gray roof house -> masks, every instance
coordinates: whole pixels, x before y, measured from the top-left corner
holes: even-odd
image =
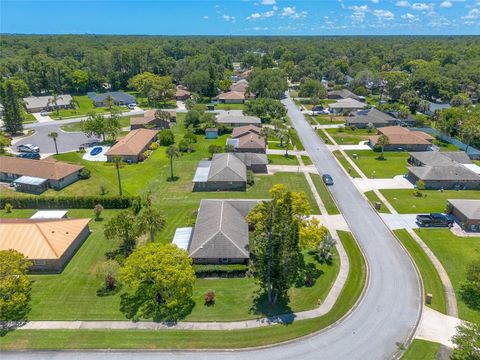
[[[349,126],[355,125],[358,128],[366,128],[367,124],[371,123],[376,128],[394,125],[398,123],[398,120],[394,117],[386,113],[380,111],[374,108],[369,109],[361,110],[355,112],[354,116],[346,118],[346,125]]]
[[[35,113],[44,110],[51,111],[55,109],[55,104],[52,103],[53,96],[31,96],[29,97],[23,98],[26,110],[31,113]],[[72,96],[67,94],[57,95],[57,102],[56,106],[60,108],[67,108],[71,107]]]
[[[340,113],[351,113],[358,110],[364,109],[366,106],[366,104],[357,100],[351,98],[347,98],[345,99],[341,99],[334,103],[330,104],[329,103],[329,108],[330,112],[337,114]]]
[[[256,125],[261,126],[261,119],[255,116],[251,116],[243,115],[243,112],[240,110],[233,110],[231,111],[223,112],[218,115],[216,119],[218,123],[224,124],[228,126],[235,127],[243,126],[248,125]]]
[[[408,179],[414,183],[420,180],[424,182],[426,189],[480,189],[480,172],[467,155],[463,152],[435,152],[429,151],[427,152],[420,152],[410,153],[410,157],[408,161],[412,166],[408,167]]]
[[[328,99],[345,99],[350,98],[361,101],[365,98],[358,96],[349,90],[347,89],[343,89],[339,90],[336,90],[328,91]]]
[[[115,105],[126,105],[131,104],[136,102],[135,97],[127,93],[123,92],[109,92],[98,94],[92,92],[86,93],[93,101],[95,106],[106,106],[106,100],[109,96],[113,98]]]
[[[469,231],[480,232],[480,200],[468,199],[447,199],[447,211],[455,217],[457,221],[464,230]]]
[[[188,248],[189,255],[193,260],[194,263],[214,264],[223,263],[246,263],[250,257],[249,248],[249,230],[247,221],[245,219],[249,212],[258,202],[258,200],[209,200],[201,200],[195,225]]]

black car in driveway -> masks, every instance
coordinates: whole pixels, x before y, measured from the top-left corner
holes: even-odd
[[[322,179],[326,186],[327,185],[332,185],[334,184],[333,179],[330,174],[324,174],[323,176],[322,174]]]
[[[418,215],[417,214],[416,220],[417,224],[422,227],[449,227],[453,225],[453,220],[446,215],[439,213],[430,213],[432,214]]]

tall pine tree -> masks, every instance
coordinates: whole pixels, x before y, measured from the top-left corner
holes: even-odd
[[[23,131],[23,117],[21,111],[19,100],[15,91],[15,88],[11,82],[7,81],[1,88],[1,92],[0,96],[1,102],[4,108],[3,112],[4,112],[3,118],[5,129],[7,133],[14,134],[19,133]]]

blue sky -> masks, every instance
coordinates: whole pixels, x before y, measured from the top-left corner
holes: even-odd
[[[82,34],[138,34],[161,35],[387,35],[416,34],[439,35],[480,34],[480,0],[437,0],[433,1],[387,0],[312,0],[308,1],[254,0],[206,1],[201,0],[181,1],[138,1],[80,0],[46,1],[0,0],[0,33]]]

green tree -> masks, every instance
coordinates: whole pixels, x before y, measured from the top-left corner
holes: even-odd
[[[405,105],[400,105],[397,110],[398,116],[400,119],[404,120],[408,118],[410,114],[410,108]]]
[[[29,303],[30,297],[31,283],[27,275],[29,267],[33,264],[18,251],[10,249],[10,250],[0,250],[0,335],[4,332],[8,331],[18,323],[24,320],[30,309]]]
[[[127,258],[132,252],[136,245],[136,240],[139,234],[137,225],[136,221],[136,217],[131,210],[123,210],[119,212],[106,223],[104,227],[104,233],[105,237],[109,240],[117,240],[122,242],[121,248],[123,252],[124,257]]]
[[[56,132],[50,132],[48,135],[48,137],[52,139],[54,143],[56,153],[58,156],[58,148],[57,143],[58,133]]]
[[[480,324],[473,323],[469,322],[464,322],[456,328],[456,334],[453,336],[452,341],[455,346],[451,355],[450,359],[455,360],[480,360]]]
[[[4,132],[0,130],[0,154],[4,154],[5,152],[5,148],[10,146],[11,144],[11,140],[9,137],[5,136],[5,134]]]
[[[285,118],[287,112],[285,107],[280,101],[276,99],[266,98],[260,98],[254,101],[247,101],[245,104],[245,108],[244,113],[248,115],[256,116],[262,119],[263,122],[267,123],[271,123],[275,120],[279,120]]]
[[[164,129],[159,133],[158,138],[161,146],[169,146],[174,144],[175,142],[175,137],[173,132],[169,129]]]
[[[408,75],[402,71],[391,71],[383,74],[383,78],[386,83],[385,89],[392,100],[399,100],[402,94],[408,89],[409,83]]]
[[[294,211],[292,193],[288,191],[284,192],[271,192],[272,200],[259,203],[248,216],[248,220],[254,227],[251,255],[251,265],[252,271],[261,288],[266,293],[269,304],[275,304],[279,298],[286,298],[288,289],[293,285],[297,278],[299,262],[301,256],[299,242],[299,218]]]
[[[0,87],[0,97],[1,103],[4,107],[3,112],[3,121],[6,132],[13,134],[21,133],[23,130],[23,117],[20,106],[20,100],[15,90],[15,85],[10,81],[5,81],[7,82]]]
[[[120,112],[118,110],[112,109],[111,108],[110,115],[105,118],[104,119],[104,126],[105,134],[115,141],[117,137],[121,130],[120,116]]]
[[[148,233],[150,238],[150,242],[154,242],[155,238],[155,233],[162,230],[165,224],[165,218],[161,212],[150,205],[142,208],[138,215],[137,224],[141,233]]]
[[[73,88],[77,94],[82,93],[83,93],[87,90],[89,82],[89,73],[86,71],[78,69],[75,69],[71,74],[71,83]]]
[[[461,94],[457,94],[453,96],[450,102],[451,106],[456,107],[463,107],[470,106],[472,103],[468,95],[469,94],[462,93]]]
[[[104,102],[105,100],[105,104],[108,108],[110,112],[115,104],[115,101],[113,97],[110,95],[109,95],[105,98]]]
[[[327,97],[327,91],[325,87],[323,86],[321,82],[315,79],[307,79],[300,85],[299,94],[300,97],[312,98],[318,100],[318,99],[322,99]]]
[[[102,115],[93,113],[89,113],[87,119],[81,121],[81,128],[84,133],[88,138],[93,136],[98,137],[102,137],[103,141],[105,141],[106,130],[105,121],[104,117]]]
[[[440,111],[437,118],[435,122],[435,127],[442,132],[448,135],[453,137],[457,136],[460,128],[460,123],[468,117],[467,110],[462,107],[455,107],[457,108],[444,109]]]
[[[119,195],[121,196],[123,195],[121,178],[120,171],[121,166],[122,162],[122,158],[119,156],[118,155],[114,155],[112,158],[113,163],[114,162],[116,170],[117,176],[118,185],[119,191]]]
[[[383,134],[377,140],[376,146],[380,146],[381,150],[381,154],[380,159],[384,159],[384,150],[385,146],[389,144],[389,139],[387,135]]]
[[[222,148],[221,146],[212,144],[208,147],[208,151],[211,155],[212,156],[217,153],[221,153],[222,152]]]
[[[187,252],[171,244],[162,245],[150,243],[145,246],[134,251],[127,259],[119,275],[120,280],[126,285],[127,293],[122,297],[121,306],[128,318],[151,318],[155,321],[169,321],[181,319],[189,313],[193,306],[192,296],[195,279],[195,273],[192,267],[192,261],[188,256]]]
[[[471,144],[480,140],[480,110],[472,110],[472,112],[467,115],[467,119],[461,123],[459,134],[460,139],[464,142],[467,146],[465,150],[467,152]]]
[[[171,115],[170,112],[162,110],[156,110],[154,115],[157,120],[168,121],[168,123],[171,119]]]
[[[63,100],[63,97],[58,95],[58,94],[53,93],[51,97],[48,99],[47,103],[47,107],[50,107],[48,106],[53,105],[57,115],[59,115],[59,109],[58,102],[59,100]]]
[[[249,81],[248,92],[256,95],[261,98],[266,98],[281,99],[288,87],[286,74],[283,70],[277,69],[255,69],[249,77]]]
[[[174,180],[173,165],[173,160],[180,157],[180,153],[178,148],[174,145],[170,145],[167,149],[166,154],[167,152],[167,155],[170,160],[170,172],[171,172],[170,176],[170,180]]]
[[[69,106],[74,110],[75,114],[78,107],[79,109],[79,104],[78,100],[76,100],[73,96],[69,103]]]
[[[320,224],[319,220],[315,218],[311,218],[313,219],[306,220],[302,222],[299,228],[299,238],[300,244],[302,248],[311,251],[318,251],[321,244],[325,239],[328,234],[328,231],[326,227]]]

